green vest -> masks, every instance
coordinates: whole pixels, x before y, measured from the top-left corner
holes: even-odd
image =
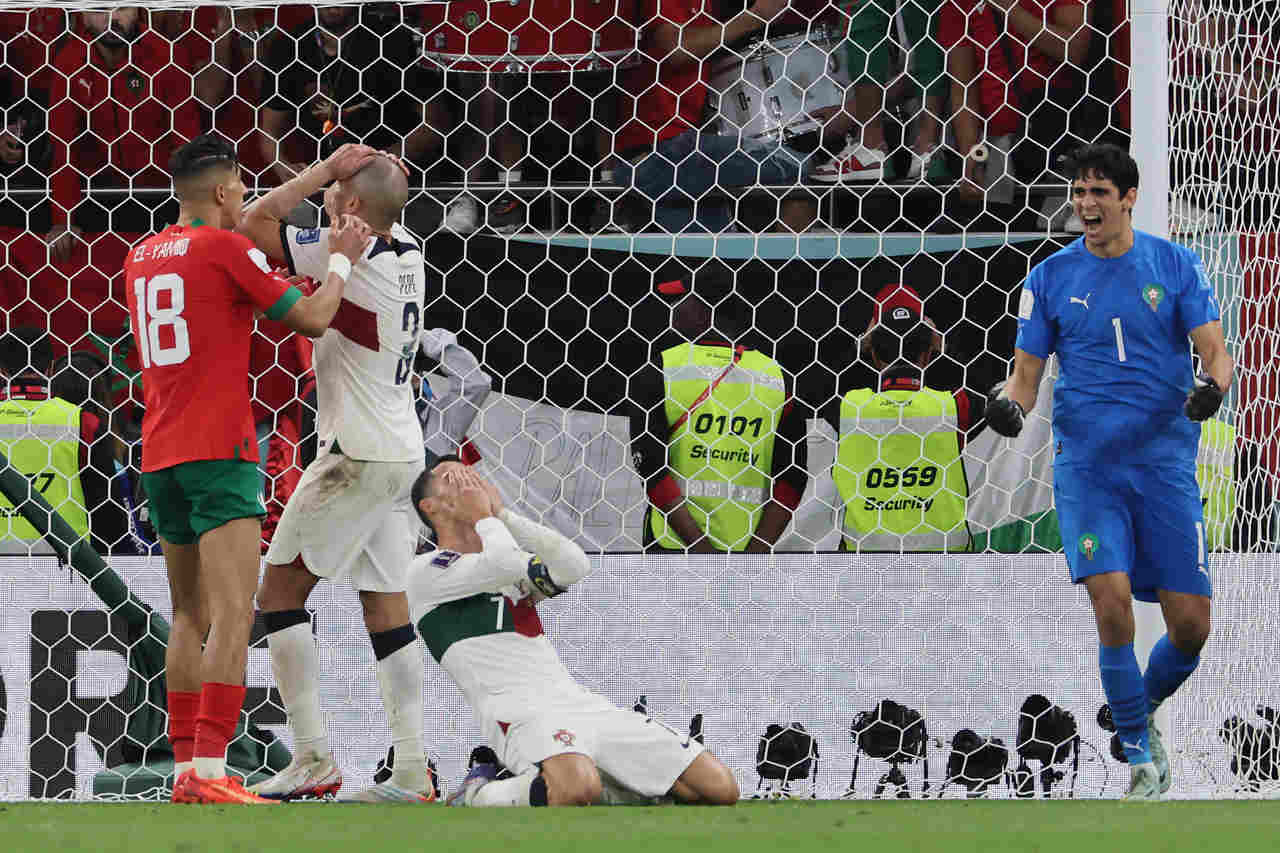
[[[865,388],[850,391],[841,402],[840,439],[832,475],[844,505],[843,528],[845,545],[848,550],[878,552],[969,551],[971,543],[965,515],[968,488],[959,447],[957,407],[953,395],[925,387],[918,391],[893,390],[877,393]]]
[[[1235,457],[1236,431],[1234,427],[1218,419],[1203,421],[1197,456],[1196,477],[1200,488],[1204,510],[1205,533],[1206,545],[1210,551],[1231,551],[1233,523],[1236,507],[1235,478]]]
[[[80,537],[87,535],[89,527],[80,475],[80,408],[57,397],[44,400],[11,399],[0,402],[0,448],[13,467],[24,475]],[[42,538],[4,495],[0,492],[0,541],[42,542]]]
[[[668,466],[680,484],[687,509],[718,550],[743,552],[756,528],[765,504],[770,500],[772,481],[772,457],[777,428],[787,399],[782,370],[774,360],[758,352],[747,349],[710,394],[669,438]],[[731,347],[683,344],[664,351],[665,410],[668,424],[674,426],[733,360],[734,351]],[[650,511],[653,540],[663,548],[682,549],[687,545],[666,523],[666,515],[655,508]]]

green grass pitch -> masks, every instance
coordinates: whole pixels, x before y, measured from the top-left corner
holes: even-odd
[[[733,808],[448,809],[441,806],[374,806],[307,804],[274,807],[176,806],[165,804],[0,804],[0,849],[14,853],[99,850],[103,853],[225,853],[409,851],[493,853],[656,851],[697,851],[701,853],[808,850],[879,853],[1025,851],[1032,853],[1142,853],[1210,851],[1225,853],[1280,850],[1280,802],[1203,801],[1129,805],[1113,801],[1042,802],[964,801],[743,803]]]

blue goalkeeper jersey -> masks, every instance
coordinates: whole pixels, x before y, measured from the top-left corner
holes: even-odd
[[[1058,445],[1057,465],[1147,465],[1194,466],[1201,426],[1185,417],[1183,403],[1194,382],[1189,331],[1220,318],[1220,310],[1199,258],[1190,250],[1136,229],[1134,247],[1119,258],[1099,258],[1088,251],[1082,237],[1035,266],[1024,285],[1019,305],[1017,347],[1042,359],[1057,352],[1061,371],[1054,390],[1053,428]]]

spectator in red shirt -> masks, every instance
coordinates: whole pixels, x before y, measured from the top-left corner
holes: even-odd
[[[120,7],[110,12],[79,12],[84,38],[69,39],[55,56],[50,99],[50,128],[53,146],[52,180],[52,229],[44,236],[56,261],[70,259],[76,236],[86,232],[141,232],[153,230],[150,213],[133,204],[111,210],[98,199],[85,202],[85,182],[92,188],[169,187],[166,165],[173,149],[199,134],[199,117],[189,72],[172,61],[170,45],[156,32],[143,32],[137,7]]]
[[[951,79],[952,127],[959,152],[965,161],[962,191],[971,196],[981,196],[985,180],[984,167],[968,155],[976,144],[1016,135],[1041,125],[1046,129],[1031,134],[1039,142],[1052,137],[1055,142],[1067,136],[1068,112],[1083,95],[1083,79],[1079,71],[1089,52],[1090,32],[1086,25],[1086,0],[948,0],[942,6],[937,38],[947,53],[947,69]],[[1050,166],[1048,150],[1043,150],[1037,174],[1023,176],[1034,181]],[[1060,126],[1056,131],[1047,127],[1052,123]],[[1012,139],[1002,149],[1012,147]]]
[[[693,229],[721,231],[732,221],[732,201],[704,196],[716,187],[795,184],[810,169],[806,156],[783,145],[767,145],[733,136],[702,132],[703,115],[708,93],[708,57],[723,45],[735,42],[759,30],[788,6],[786,0],[759,0],[723,25],[713,18],[701,0],[644,0],[639,18],[642,22],[642,63],[625,75],[621,88],[635,95],[634,113],[616,137],[615,148],[620,162],[613,172],[616,184],[633,187],[654,203],[653,218],[659,226],[671,232]],[[783,200],[780,219],[795,230],[804,230],[813,220],[814,206],[806,200]]]

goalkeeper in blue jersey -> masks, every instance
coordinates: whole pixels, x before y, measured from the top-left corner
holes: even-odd
[[[1218,305],[1199,259],[1189,250],[1132,227],[1139,175],[1136,163],[1123,149],[1106,144],[1078,149],[1069,165],[1074,210],[1085,226],[1084,236],[1034,267],[1022,288],[1013,371],[1001,396],[987,406],[987,423],[1001,435],[1016,436],[1035,401],[1046,358],[1056,351],[1061,369],[1054,393],[1053,425],[1056,441],[1054,488],[1062,539],[1073,581],[1086,585],[1099,631],[1101,679],[1131,770],[1129,799],[1158,799],[1171,785],[1169,762],[1154,721],[1154,711],[1193,673],[1210,629],[1210,579],[1200,494],[1194,474],[1200,423],[1217,412],[1234,370],[1225,346]],[[1155,644],[1144,676],[1135,657],[1132,598],[1161,604],[1168,633]],[[1200,358],[1202,371],[1194,374],[1188,336]]]

